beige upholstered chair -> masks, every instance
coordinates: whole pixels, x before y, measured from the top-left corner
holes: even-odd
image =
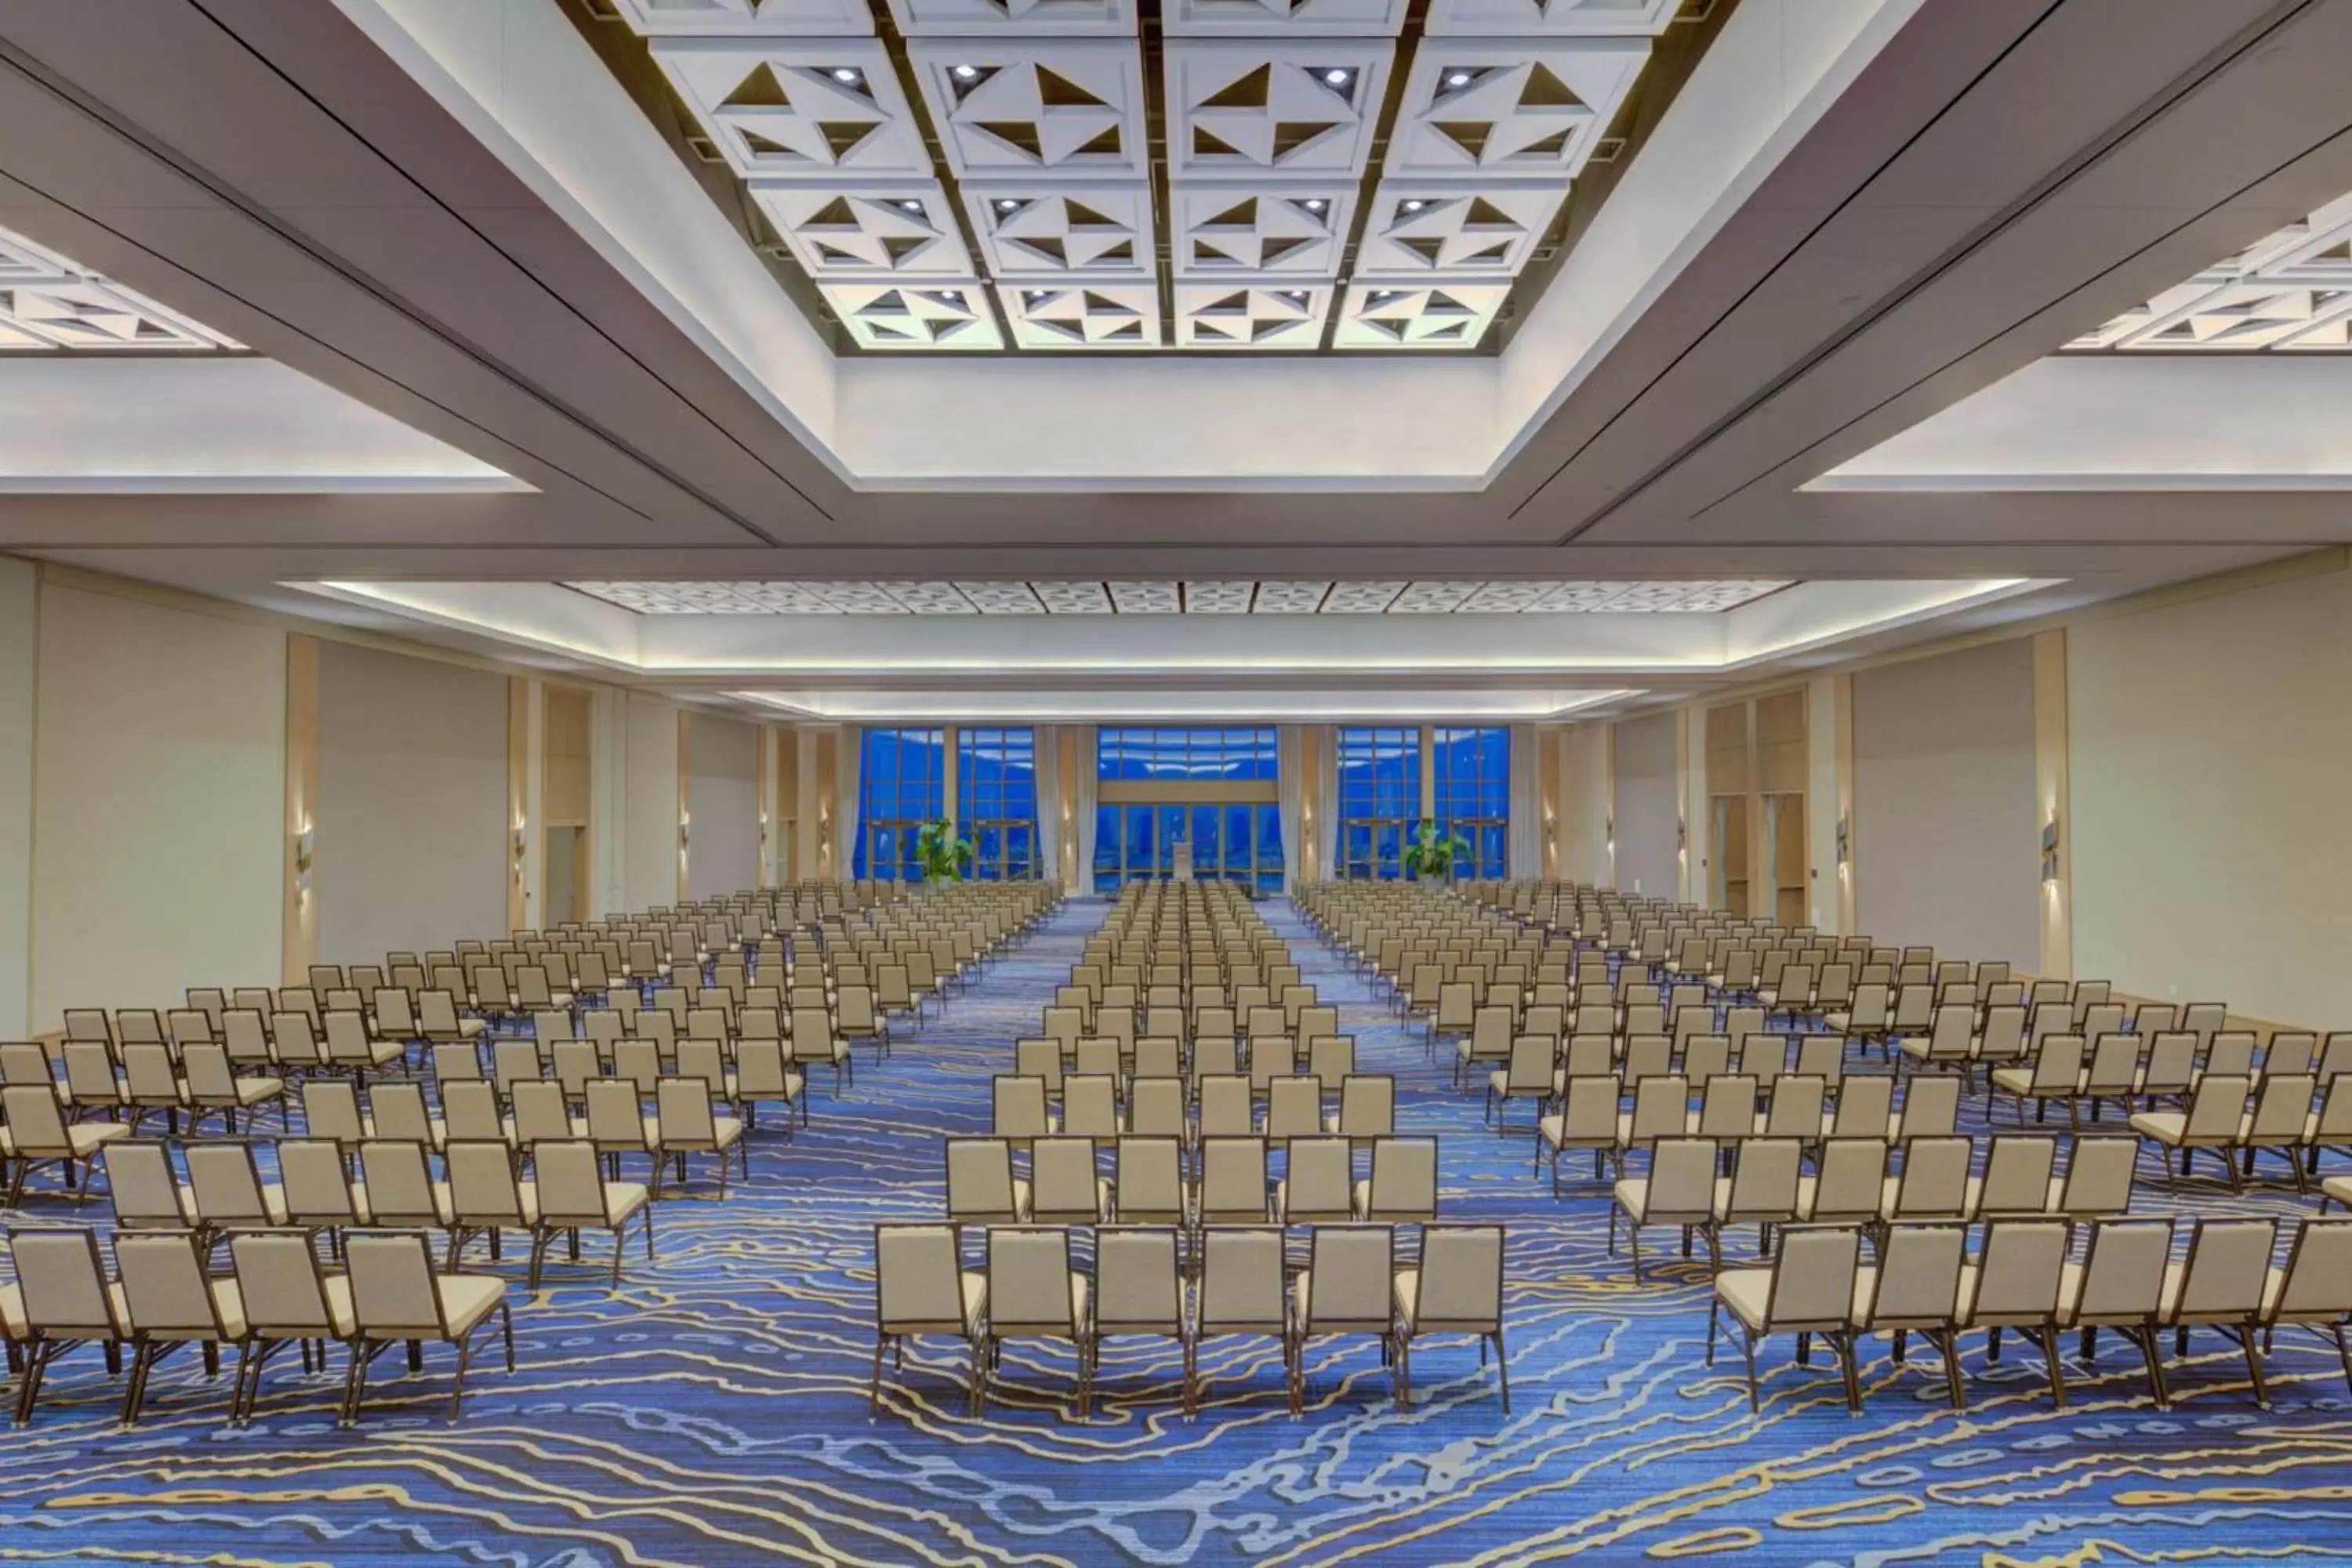
[[[577,1259],[580,1232],[588,1228],[610,1230],[614,1243],[611,1288],[617,1289],[621,1279],[625,1228],[632,1216],[642,1216],[647,1258],[655,1258],[653,1207],[647,1187],[640,1184],[604,1180],[594,1144],[583,1139],[541,1141],[533,1148],[533,1193],[538,1211],[538,1227],[533,1237],[530,1288],[539,1289],[548,1251],[559,1236],[569,1236],[573,1258]]]
[[[60,1356],[85,1343],[102,1348],[110,1372],[119,1372],[124,1330],[100,1260],[95,1233],[86,1229],[25,1227],[5,1234],[16,1283],[0,1289],[0,1321],[13,1348],[21,1346],[24,1362],[13,1418],[19,1426],[31,1419],[48,1366]]]
[[[1647,1175],[1620,1178],[1613,1185],[1607,1231],[1607,1248],[1613,1256],[1617,1215],[1622,1211],[1628,1221],[1635,1280],[1641,1281],[1640,1232],[1646,1225],[1673,1225],[1708,1235],[1711,1242],[1718,1144],[1713,1140],[1667,1136],[1655,1142]]]
[[[921,1334],[960,1338],[965,1344],[968,1359],[966,1402],[977,1401],[982,1379],[982,1342],[988,1308],[988,1279],[982,1271],[963,1269],[960,1265],[955,1229],[946,1225],[887,1224],[876,1226],[876,1338],[868,1415],[879,1414],[883,1354],[891,1350],[896,1366],[904,1370],[904,1340]]]
[[[1875,1266],[1857,1269],[1852,1314],[1854,1344],[1874,1332],[1888,1332],[1899,1346],[1909,1333],[1918,1333],[1940,1352],[1951,1405],[1959,1409],[1962,1398],[1957,1336],[1967,1231],[1956,1224],[1899,1225],[1886,1234]]]
[[[367,1367],[373,1355],[397,1342],[431,1341],[453,1345],[458,1352],[447,1417],[454,1424],[458,1413],[476,1331],[496,1314],[500,1321],[508,1372],[515,1371],[513,1329],[504,1280],[488,1275],[435,1274],[427,1236],[414,1231],[358,1231],[345,1237],[347,1278],[356,1331],[344,1420],[355,1425],[364,1392]]]
[[[2067,1405],[2063,1363],[2057,1350],[2058,1312],[2065,1280],[2071,1237],[2067,1224],[2056,1219],[2010,1219],[1989,1224],[1977,1258],[1962,1268],[1958,1329],[1985,1329],[1993,1342],[2002,1329],[2014,1328],[2033,1339],[2042,1349],[2053,1401],[2062,1409]],[[1955,1372],[1952,1384],[1954,1408],[1959,1408],[1959,1384]],[[1989,1357],[1998,1350],[1989,1342]]]
[[[1090,1286],[1087,1276],[1071,1267],[1070,1233],[1064,1227],[1041,1226],[997,1226],[987,1232],[987,1316],[982,1327],[984,1355],[974,1387],[975,1414],[984,1414],[989,1383],[1000,1362],[1000,1346],[1005,1339],[1039,1339],[1070,1342],[1078,1358],[1077,1415],[1084,1421],[1090,1409],[1093,1346]]]
[[[1273,1337],[1281,1344],[1292,1415],[1299,1414],[1295,1370],[1298,1353],[1284,1286],[1284,1234],[1280,1229],[1208,1227],[1201,1237],[1200,1279],[1192,1340],[1186,1349],[1186,1414],[1196,1414],[1205,1383],[1199,1365],[1200,1347],[1212,1337],[1231,1334]]]
[[[1409,1410],[1412,1398],[1411,1351],[1415,1341],[1424,1337],[1465,1334],[1478,1337],[1482,1366],[1488,1342],[1492,1342],[1504,1415],[1509,1415],[1510,1404],[1503,1317],[1506,1240],[1501,1226],[1458,1224],[1432,1225],[1423,1229],[1419,1266],[1396,1269],[1394,1277],[1397,1381],[1400,1405]]]
[[[1821,1336],[1843,1363],[1849,1410],[1859,1412],[1861,1402],[1852,1330],[1860,1262],[1861,1232],[1854,1227],[1800,1226],[1782,1229],[1772,1262],[1768,1268],[1724,1270],[1717,1275],[1710,1308],[1706,1360],[1711,1365],[1720,1315],[1727,1308],[1742,1333],[1752,1412],[1760,1410],[1760,1388],[1755,1367],[1755,1348],[1765,1337],[1782,1332]]]
[[[2154,1398],[2160,1408],[2169,1405],[2156,1336],[2156,1320],[2162,1305],[2174,1229],[2170,1218],[2093,1221],[2084,1262],[2063,1266],[2056,1324],[2059,1329],[2114,1329],[2134,1342],[2143,1354]]]
[[[125,1427],[137,1425],[153,1368],[173,1352],[187,1344],[200,1345],[208,1376],[217,1377],[221,1347],[241,1342],[247,1336],[243,1306],[233,1279],[209,1278],[205,1264],[206,1247],[194,1230],[119,1233],[114,1239],[119,1281],[117,1304],[122,1332],[134,1350],[121,1419]]]

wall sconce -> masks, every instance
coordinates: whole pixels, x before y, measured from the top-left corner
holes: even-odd
[[[524,879],[524,866],[527,854],[527,824],[519,821],[512,826],[510,849],[512,877],[519,886]]]
[[[1677,850],[1678,857],[1686,855],[1688,843],[1687,822],[1678,817],[1676,830]]]
[[[314,857],[315,837],[314,826],[306,821],[299,832],[293,837],[293,854],[298,895],[308,896]]]
[[[2059,823],[2054,812],[2042,830],[2041,842],[2042,849],[2041,879],[2043,884],[2055,885],[2059,877],[2058,858],[2061,833]]]
[[[690,838],[690,816],[681,813],[678,827],[678,846],[681,856],[688,851]]]
[[[1851,847],[1850,835],[1851,827],[1850,817],[1842,815],[1837,822],[1835,831],[1835,858],[1842,874],[1849,865]]]

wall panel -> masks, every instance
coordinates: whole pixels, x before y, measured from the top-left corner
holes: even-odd
[[[381,962],[385,952],[446,947],[457,938],[503,936],[508,916],[508,679],[493,673],[341,643],[325,642],[320,647],[318,849],[312,889],[321,963]]]
[[[38,584],[36,568],[27,563],[0,558],[0,1038],[22,1038],[29,1031],[34,802],[34,751],[37,656]]]
[[[2035,807],[2035,735],[2031,641],[2017,639],[1863,670],[1853,676],[1854,803],[1853,830],[1857,930],[1887,943],[1932,944],[1941,956],[2008,960],[2021,972],[2033,973],[2039,961],[2039,826]]]
[[[1668,712],[1621,722],[1614,727],[1617,887],[1654,897],[1675,898],[1678,882],[1677,834],[1680,786],[1677,714]]]
[[[759,814],[757,731],[751,724],[702,713],[691,714],[690,773],[686,784],[688,807],[691,819],[690,897],[700,900],[753,889],[759,882]]]
[[[164,1006],[179,1001],[189,984],[268,984],[279,973],[285,845],[283,816],[286,634],[280,629],[47,583],[39,605],[32,1027],[58,1029],[65,1006]]]
[[[625,743],[625,910],[632,911],[675,903],[677,890],[679,795],[677,710],[669,703],[632,692],[626,699]]]

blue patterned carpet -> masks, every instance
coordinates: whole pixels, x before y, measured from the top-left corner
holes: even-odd
[[[2034,1359],[2013,1348],[1996,1367],[1969,1345],[1969,1410],[1950,1413],[1932,1352],[1898,1367],[1876,1340],[1864,1366],[1867,1414],[1849,1417],[1826,1354],[1803,1369],[1769,1345],[1764,1413],[1751,1417],[1735,1352],[1703,1368],[1706,1284],[1692,1264],[1641,1287],[1602,1247],[1604,1194],[1580,1163],[1575,1193],[1556,1205],[1530,1172],[1528,1140],[1483,1131],[1475,1096],[1451,1094],[1422,1049],[1319,946],[1297,941],[1310,979],[1339,998],[1366,1067],[1401,1075],[1400,1130],[1443,1134],[1445,1211],[1509,1224],[1514,1415],[1507,1420],[1473,1349],[1438,1344],[1415,1354],[1416,1411],[1400,1417],[1370,1343],[1330,1342],[1310,1351],[1308,1415],[1286,1418],[1278,1352],[1265,1342],[1211,1342],[1202,1360],[1214,1385],[1197,1422],[1178,1414],[1173,1345],[1117,1342],[1103,1353],[1104,1397],[1088,1425],[1073,1421],[1068,1358],[1008,1346],[1004,1373],[1018,1392],[979,1423],[964,1415],[957,1346],[919,1344],[869,1421],[872,1225],[941,1214],[940,1132],[986,1130],[986,1086],[1105,910],[1081,901],[855,1084],[792,1143],[759,1131],[748,1183],[726,1201],[661,1205],[656,1265],[634,1255],[619,1295],[603,1290],[600,1247],[516,1310],[520,1373],[486,1356],[458,1426],[439,1419],[451,1366],[436,1351],[420,1378],[381,1362],[361,1429],[334,1428],[341,1370],[307,1379],[291,1359],[275,1364],[250,1430],[225,1426],[227,1388],[176,1358],[158,1374],[139,1431],[115,1429],[120,1385],[88,1350],[59,1363],[33,1426],[0,1436],[0,1560],[273,1564],[411,1561],[525,1565],[803,1563],[1615,1563],[1720,1554],[1759,1563],[2352,1562],[2352,1407],[2331,1347],[2282,1337],[2272,1363],[2275,1409],[2256,1410],[2234,1350],[2211,1337],[2179,1372],[2173,1414],[2147,1405],[2136,1354],[2109,1342],[2095,1366],[2073,1363],[2074,1409],[2053,1412]],[[2233,1202],[2217,1194],[2183,1205],[2307,1213],[2285,1194]],[[71,1204],[41,1198],[32,1218],[78,1218]],[[1296,940],[1304,928],[1284,906],[1268,916]]]

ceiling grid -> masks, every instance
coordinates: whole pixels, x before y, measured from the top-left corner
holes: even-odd
[[[887,0],[887,11],[839,0],[612,0],[859,348],[881,352],[1476,351],[1682,0]]]
[[[1654,582],[1461,581],[1251,582],[1247,581],[752,582],[572,582],[572,590],[638,614],[660,616],[845,615],[1260,615],[1716,613],[1734,608],[1790,585],[1782,580],[1657,581]]]

